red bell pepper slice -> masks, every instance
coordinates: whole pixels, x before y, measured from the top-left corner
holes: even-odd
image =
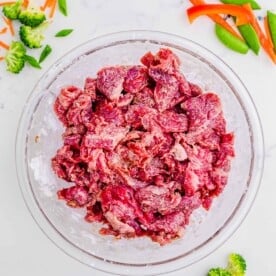
[[[208,15],[208,17],[214,21],[216,23],[220,25],[230,32],[231,33],[236,37],[242,40],[243,40],[242,38],[237,31],[235,31],[229,23],[223,19],[220,15],[214,14],[212,15]],[[206,4],[204,0],[190,0],[191,3],[196,6],[197,5],[201,5]]]
[[[242,6],[233,5],[227,4],[204,4],[202,5],[193,6],[187,10],[187,14],[190,22],[192,23],[196,18],[200,16],[205,15],[210,16],[208,15],[228,14],[236,17],[236,24],[237,26],[245,24],[250,23],[252,19],[252,17],[250,13],[247,9]]]

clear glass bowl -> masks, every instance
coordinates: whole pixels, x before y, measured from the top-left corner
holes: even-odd
[[[230,237],[244,219],[252,204],[257,193],[263,169],[263,139],[261,125],[256,110],[247,90],[237,75],[218,57],[203,47],[189,40],[165,33],[146,31],[127,31],[93,39],[74,49],[59,60],[49,69],[37,83],[26,104],[21,118],[17,134],[16,151],[16,159],[18,179],[27,206],[35,220],[46,235],[60,248],[69,255],[94,268],[119,275],[149,275],[160,274],[185,267],[208,255]],[[84,222],[84,211],[67,207],[63,201],[57,200],[56,191],[67,184],[53,174],[50,160],[62,143],[61,135],[64,129],[53,112],[53,103],[62,86],[72,84],[82,86],[87,76],[94,76],[99,69],[105,66],[117,64],[137,64],[141,56],[148,51],[156,52],[160,47],[169,47],[179,56],[182,62],[181,68],[187,79],[198,84],[206,91],[215,91],[221,98],[227,123],[228,131],[234,131],[236,137],[235,144],[236,156],[233,162],[228,184],[222,194],[215,200],[209,212],[200,209],[195,211],[191,218],[191,222],[182,238],[162,247],[147,238],[127,239],[116,240],[111,236],[101,236],[98,232],[100,225]]]

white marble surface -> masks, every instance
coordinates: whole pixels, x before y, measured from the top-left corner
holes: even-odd
[[[135,29],[142,29],[159,30],[177,34],[200,43],[214,52],[233,68],[243,81],[249,90],[255,102],[262,121],[265,139],[265,168],[261,188],[251,211],[241,226],[229,240],[209,256],[197,263],[185,269],[167,275],[178,276],[182,275],[197,276],[205,275],[208,268],[214,265],[224,265],[227,254],[234,251],[240,252],[246,257],[248,264],[248,276],[258,276],[262,275],[271,276],[276,275],[275,255],[276,237],[276,219],[275,212],[276,176],[275,172],[276,158],[276,129],[275,125],[276,111],[275,105],[276,99],[276,68],[262,52],[258,58],[251,53],[242,56],[227,50],[217,42],[213,34],[213,25],[208,19],[202,18],[190,26],[184,13],[189,4],[187,0],[141,0],[137,1],[119,0],[68,0],[69,14],[68,19],[58,15],[49,30],[49,34],[65,27],[73,27],[76,31],[70,36],[63,39],[48,39],[55,52],[45,62],[42,70],[27,68],[18,76],[6,73],[2,62],[0,66],[0,151],[1,155],[0,162],[1,189],[0,202],[0,275],[38,275],[42,276],[55,275],[69,276],[78,275],[94,275],[103,276],[108,274],[94,270],[70,258],[49,241],[35,223],[24,204],[16,179],[14,151],[15,137],[19,118],[24,104],[34,85],[42,74],[55,60],[74,47],[92,37],[116,31]],[[269,8],[276,10],[276,1],[259,0],[264,9]]]

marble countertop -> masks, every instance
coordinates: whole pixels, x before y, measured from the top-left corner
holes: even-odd
[[[5,72],[4,64],[0,63],[0,154],[1,197],[0,204],[0,275],[38,275],[42,276],[55,275],[69,276],[78,275],[86,276],[91,275],[103,276],[108,274],[94,270],[76,261],[65,254],[52,243],[48,239],[34,222],[25,205],[18,185],[15,171],[15,139],[19,118],[26,100],[39,77],[62,55],[79,44],[89,39],[100,35],[123,30],[139,29],[158,30],[176,34],[198,42],[218,55],[237,73],[247,87],[255,103],[260,116],[263,127],[265,142],[265,164],[264,173],[259,193],[249,214],[234,235],[218,249],[207,257],[187,268],[167,275],[176,276],[184,275],[195,276],[204,276],[210,267],[225,264],[228,253],[235,251],[242,253],[248,261],[248,276],[258,276],[262,275],[271,276],[276,275],[275,254],[274,247],[276,243],[276,219],[275,215],[276,203],[274,197],[276,193],[276,176],[275,172],[276,158],[276,129],[275,125],[276,111],[275,105],[276,99],[276,69],[262,51],[257,58],[252,52],[244,56],[229,51],[215,39],[213,32],[213,23],[206,18],[202,18],[189,26],[184,10],[189,6],[189,0],[143,0],[137,1],[115,0],[68,0],[69,14],[68,18],[58,15],[50,28],[53,33],[63,28],[74,28],[72,35],[63,39],[49,38],[48,42],[53,48],[53,53],[45,62],[41,71],[27,68],[19,75],[13,75]],[[258,0],[265,10],[269,8],[276,10],[276,1]]]

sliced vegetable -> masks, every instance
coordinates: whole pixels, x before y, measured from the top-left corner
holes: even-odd
[[[51,19],[54,15],[56,8],[57,0],[45,0],[44,4],[42,4],[44,5],[39,8],[43,11],[44,11],[48,8],[50,9],[50,13],[49,16]]]
[[[56,8],[57,0],[54,0],[50,1],[50,12],[49,16],[51,19],[54,15]]]
[[[22,0],[18,0],[16,3],[3,6],[3,7],[2,11],[6,18],[8,18],[12,20],[13,20],[17,19],[21,9]]]
[[[213,15],[208,15],[209,19],[210,18],[216,23],[220,25],[226,29],[230,32],[235,36],[238,38],[242,39],[240,35],[234,30],[228,22],[223,19],[220,15],[215,14]],[[198,5],[207,4],[203,1],[205,0],[190,0],[190,2],[194,5]]]
[[[45,0],[45,1],[43,5],[44,6],[42,6],[39,8],[43,11],[45,11],[49,4],[49,0]]]
[[[41,69],[41,67],[39,63],[34,57],[27,55],[25,55],[25,61],[30,65],[35,68],[40,69]]]
[[[276,14],[271,12],[272,11],[268,11],[267,14],[267,21],[269,29],[271,36],[272,41],[274,46],[274,49],[276,49]]]
[[[274,51],[273,46],[266,37],[261,28],[251,8],[250,4],[246,4],[242,6],[245,8],[246,8],[251,15],[251,24],[252,26],[255,30],[259,38],[259,40],[263,48],[269,56],[274,63],[276,63],[276,55]]]
[[[48,56],[52,51],[52,48],[48,45],[46,45],[40,55],[39,59],[39,63],[42,63]]]
[[[0,41],[0,47],[1,47],[7,50],[9,49],[9,45],[2,41]]]
[[[225,14],[234,16],[237,18],[236,25],[241,25],[245,24],[250,23],[251,19],[251,15],[247,9],[242,6],[223,4],[203,4],[205,5],[200,5],[194,6],[188,9],[187,12],[188,17],[191,23],[198,17],[204,15]]]
[[[227,30],[218,24],[216,24],[215,27],[215,32],[219,40],[227,47],[232,50],[242,54],[246,54],[248,52],[249,48],[246,43],[242,41],[234,36]]]
[[[68,14],[67,9],[67,0],[58,0],[58,6],[61,13],[65,16],[69,15]]]
[[[264,27],[266,36],[270,44],[273,45],[273,43],[270,29],[268,24],[268,20],[266,15],[264,18]],[[274,48],[275,50],[275,47]]]
[[[238,28],[240,32],[247,44],[253,51],[256,55],[258,55],[260,48],[260,42],[257,34],[253,27],[252,28],[251,24],[246,24],[238,26]]]
[[[248,3],[251,5],[252,9],[261,9],[261,6],[254,0],[220,0],[222,3],[227,4],[231,4],[242,5]]]
[[[12,20],[8,19],[10,18],[3,17],[4,20],[9,29],[10,32],[13,37],[15,34],[14,28]]]
[[[23,69],[25,62],[25,58],[26,50],[24,46],[21,42],[17,41],[12,41],[9,49],[5,58],[7,69],[7,71],[9,71],[13,73],[18,73]]]
[[[29,5],[29,0],[23,0],[22,7],[26,9]]]
[[[3,27],[5,28],[0,29],[0,34],[3,34],[7,32],[8,28],[7,27]]]
[[[4,6],[13,4],[17,1],[8,1],[4,2],[0,2],[0,6]]]
[[[55,34],[55,37],[63,37],[67,36],[73,32],[73,29],[64,29],[60,31]]]
[[[3,61],[5,58],[6,57],[0,56],[0,61]]]

